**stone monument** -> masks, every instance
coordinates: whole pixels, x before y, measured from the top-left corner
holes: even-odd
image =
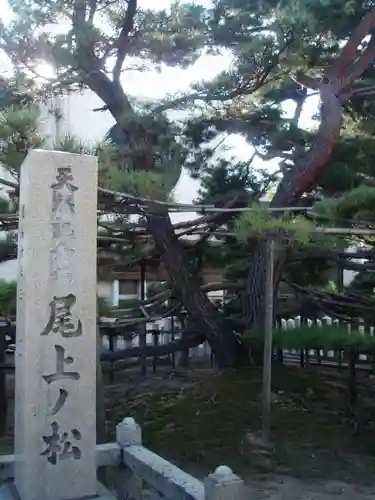
[[[19,265],[17,315],[16,348],[15,435],[15,487],[21,500],[64,500],[96,496],[96,467],[95,456],[96,434],[96,264],[97,204],[97,159],[92,156],[44,150],[31,150],[24,162],[21,171],[19,210],[18,260]]]
[[[157,498],[203,500],[244,500],[243,482],[227,467],[220,467],[203,482],[191,476],[144,447],[141,440],[141,429],[132,418],[126,418],[117,427],[116,442],[96,445],[96,306],[97,164],[95,157],[52,151],[33,150],[29,152],[21,171],[19,211],[18,260],[19,265],[16,346],[15,433],[15,454],[0,456],[0,500],[141,500],[146,492],[148,498]],[[96,466],[100,467],[117,466],[117,496],[96,480]]]

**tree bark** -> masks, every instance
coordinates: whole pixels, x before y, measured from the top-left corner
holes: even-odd
[[[372,63],[375,57],[375,37],[372,32],[375,25],[375,7],[372,7],[366,14],[353,32],[337,59],[325,71],[321,80],[301,75],[306,84],[300,79],[302,85],[320,90],[322,105],[322,121],[313,147],[302,157],[296,159],[294,169],[290,174],[286,174],[279,185],[271,204],[273,208],[290,206],[296,203],[302,195],[312,184],[328,163],[333,150],[339,139],[342,119],[342,105],[351,97],[353,84]],[[262,324],[264,320],[264,279],[266,262],[264,244],[260,242],[248,275],[245,311],[245,319],[248,327]],[[277,291],[285,260],[285,252],[282,252],[275,266],[274,279],[274,290]],[[358,48],[361,42],[368,35],[372,35],[365,49],[358,56]]]
[[[270,204],[272,208],[291,206],[296,203],[325,167],[339,138],[342,119],[342,109],[340,101],[336,95],[337,90],[335,85],[331,81],[320,84],[320,91],[323,104],[323,114],[322,121],[315,144],[305,155],[296,161],[293,171],[285,174]],[[260,241],[256,249],[254,258],[248,274],[245,301],[245,318],[247,327],[262,326],[264,321],[264,289],[266,262],[265,241]],[[275,262],[274,281],[274,292],[276,296],[285,261],[285,252],[279,251]]]
[[[169,275],[173,289],[175,289],[189,314],[200,331],[204,333],[215,355],[216,360],[219,367],[226,367],[234,364],[236,359],[237,343],[235,336],[230,332],[224,330],[216,317],[217,313],[216,308],[201,289],[199,281],[190,271],[186,263],[185,253],[174,233],[173,227],[168,214],[156,211],[147,215],[147,223],[149,232],[153,235],[156,247],[162,256],[165,267]]]
[[[175,235],[168,211],[161,211],[157,206],[154,212],[145,214],[149,232],[153,238],[174,288],[180,296],[187,311],[198,327],[206,337],[215,355],[219,367],[223,368],[234,364],[236,360],[236,354],[237,342],[235,337],[228,332],[223,331],[217,317],[217,310],[201,289],[198,282],[189,270],[184,250]],[[130,142],[134,152],[133,161],[137,169],[148,171],[153,170],[153,162],[152,151],[148,141],[147,132],[139,125],[135,125],[133,130],[129,131],[126,127],[126,119],[135,114],[133,109],[120,84],[112,81],[102,72],[93,72],[83,78],[86,84],[102,99],[117,122],[129,136]]]

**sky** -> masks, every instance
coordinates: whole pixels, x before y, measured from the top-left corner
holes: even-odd
[[[202,56],[193,66],[186,70],[175,68],[164,68],[161,73],[154,71],[143,72],[127,71],[123,79],[123,85],[126,91],[137,97],[160,98],[188,89],[193,82],[212,79],[219,73],[230,66],[230,54],[225,54],[221,56]],[[183,203],[190,203],[196,198],[199,182],[192,179],[184,171],[174,191],[175,199]],[[234,154],[237,158],[245,160],[251,156],[252,149],[241,136],[232,137],[224,143],[231,148],[228,157]],[[172,2],[168,0],[139,0],[140,6],[146,8],[154,8],[156,3],[159,8],[168,7]],[[104,134],[111,124],[113,119],[109,115],[98,117],[97,129],[99,134]],[[306,127],[311,124],[311,114],[316,108],[316,102],[308,104],[302,117],[302,121]],[[0,53],[0,75],[11,70],[8,59]],[[11,19],[11,12],[9,8],[1,9],[1,19],[6,22]],[[181,214],[181,217],[175,215],[174,219],[183,220],[191,218],[193,214]],[[268,168],[273,169],[277,168],[277,161],[268,162]],[[195,3],[210,5],[209,1],[201,0]],[[293,108],[286,104],[286,111],[292,112]],[[259,160],[257,164],[264,166],[264,163]],[[2,5],[8,0],[0,0]]]

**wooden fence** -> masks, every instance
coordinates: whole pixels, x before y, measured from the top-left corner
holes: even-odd
[[[181,338],[182,334],[182,330],[164,331],[154,330],[145,332],[147,333],[128,330],[124,334],[124,329],[118,329],[110,324],[104,324],[100,330],[101,348],[104,359],[107,352],[114,353],[121,351],[125,351],[129,354],[131,349],[141,351],[140,355],[128,357],[124,360],[119,360],[111,362],[104,362],[105,373],[109,373],[110,380],[114,380],[114,372],[118,369],[124,369],[139,366],[141,372],[145,373],[149,367],[155,372],[158,366],[170,366],[173,368],[180,366],[188,367],[190,363],[209,362],[212,366],[214,363],[214,357],[209,344],[205,342],[193,348],[181,350],[166,354],[149,357],[142,355],[142,351],[155,347],[166,345]],[[14,370],[15,332],[15,323],[0,319],[0,379],[4,370]],[[146,336],[145,342],[141,340],[144,335]]]
[[[150,368],[154,373],[160,366],[170,366],[174,368],[181,366],[187,367],[191,364],[202,363],[209,363],[214,366],[214,356],[208,343],[206,342],[193,348],[152,357],[139,356],[129,357],[123,362],[120,361],[106,364],[106,371],[110,373],[110,379],[113,380],[113,374],[117,367],[125,368],[139,366],[141,372],[145,373]],[[181,330],[168,331],[154,330],[146,332],[146,341],[142,342],[141,338],[145,335],[143,332],[129,331],[125,334],[114,328],[110,327],[101,329],[102,353],[124,351],[134,348],[140,348],[144,349],[166,345],[181,338]],[[322,364],[330,366],[345,367],[346,365],[342,351],[332,350],[311,350],[304,352],[294,349],[283,349],[281,353],[275,350],[274,356],[283,362],[306,364]],[[0,372],[4,369],[15,369],[11,359],[6,360],[5,352],[11,353],[14,349],[14,336],[15,330],[14,325],[0,320],[0,366]],[[285,330],[297,328],[303,324],[308,327],[316,326],[320,327],[324,325],[346,327],[350,332],[351,324],[344,323],[327,316],[313,319],[297,316],[291,319],[281,319],[277,326]],[[359,368],[371,370],[375,360],[372,355],[359,354],[356,364]],[[357,328],[365,335],[374,336],[374,326],[359,322]]]
[[[343,351],[330,349],[328,350],[321,350],[311,349],[307,351],[303,351],[294,349],[282,349],[282,355],[283,361],[292,362],[299,362],[302,366],[306,364],[321,364],[341,368],[347,367],[347,362],[345,361]],[[288,320],[282,319],[278,322],[278,327],[284,330],[299,328],[303,325],[307,327],[313,327],[334,326],[347,329],[350,333],[352,327],[351,323],[341,322],[339,320],[326,316],[318,318],[304,318],[297,316]],[[374,363],[374,356],[363,353],[357,355],[356,363],[356,367],[360,369],[371,370]],[[374,336],[374,326],[367,324],[360,320],[356,322],[355,328],[365,335]]]
[[[307,363],[318,364],[324,364],[328,366],[346,367],[343,352],[336,350],[311,350],[304,352],[294,349],[282,349],[282,360],[279,354],[275,349],[274,357],[278,356],[280,361],[305,364]],[[173,368],[180,365],[186,365],[190,363],[197,363],[205,361],[214,364],[214,358],[209,344],[206,342],[198,346],[188,350],[184,353],[174,353],[168,356],[164,356],[153,361],[154,370],[159,365],[170,364]],[[344,323],[327,316],[313,319],[297,316],[291,319],[281,319],[278,323],[278,327],[285,330],[298,328],[303,324],[307,327],[318,326],[316,327],[329,326],[345,327],[350,331],[352,327],[349,323]],[[127,340],[124,336],[119,335],[116,339],[112,339],[107,335],[103,335],[102,339],[104,351],[108,350],[114,352],[118,349],[126,349],[140,345],[139,340],[139,334],[134,333],[133,338]],[[181,333],[180,331],[169,332],[165,331],[155,331],[147,334],[146,339],[147,345],[152,345],[156,346],[166,344],[180,337]],[[365,354],[359,354],[356,364],[360,368],[371,370],[374,362],[373,356]],[[375,328],[371,325],[365,325],[365,323],[360,321],[357,329],[365,335],[374,336]]]
[[[149,367],[155,373],[158,367],[165,366],[169,366],[173,368],[180,367],[187,367],[191,364],[204,363],[208,363],[214,367],[214,355],[207,341],[195,347],[147,358],[141,355],[138,357],[128,358],[124,361],[110,363],[110,367],[106,366],[106,371],[108,372],[111,382],[114,378],[114,373],[118,367],[125,368],[139,366],[141,373],[145,374]],[[142,337],[145,333],[129,332],[125,335],[112,333],[107,334],[103,333],[101,337],[103,353],[109,352],[114,353],[118,351],[128,351],[133,348],[138,348],[159,347],[181,339],[182,334],[182,330],[164,331],[154,330],[146,332],[146,341],[142,343]]]

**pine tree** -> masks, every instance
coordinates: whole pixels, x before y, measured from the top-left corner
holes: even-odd
[[[218,0],[212,8],[180,4],[173,4],[170,13],[145,11],[138,8],[135,0],[110,4],[101,0],[92,1],[78,0],[67,6],[62,0],[49,0],[47,9],[39,0],[31,4],[26,0],[11,0],[10,4],[19,17],[14,24],[1,30],[2,43],[18,68],[27,66],[29,71],[35,71],[34,64],[38,57],[53,62],[58,77],[49,84],[49,91],[86,85],[100,96],[125,135],[129,145],[126,163],[139,171],[157,172],[153,154],[157,149],[150,126],[155,122],[142,118],[122,88],[120,78],[126,57],[136,55],[148,63],[186,66],[196,59],[204,46],[213,52],[228,49],[233,55],[232,68],[208,84],[198,83],[191,93],[148,108],[155,117],[165,109],[192,106],[198,101],[209,104],[204,114],[186,124],[185,139],[190,155],[195,152],[195,163],[206,165],[215,148],[207,148],[207,141],[222,133],[240,133],[255,147],[256,155],[263,159],[280,158],[280,181],[271,202],[272,207],[295,205],[317,183],[339,142],[345,113],[363,117],[372,112],[370,101],[374,75],[370,64],[373,59],[374,44],[372,39],[361,45],[363,39],[369,34],[374,23],[375,9],[359,0],[313,2]],[[191,275],[184,252],[175,237],[168,214],[163,210],[147,212],[147,225],[175,288],[198,327],[205,332],[222,366],[233,363],[237,350],[237,345],[231,334],[222,329],[214,308],[200,290],[199,284]],[[264,246],[261,242],[256,247],[248,275],[245,299],[245,315],[248,326],[261,323],[263,315],[264,276],[265,264]],[[308,94],[319,93],[322,101],[318,131],[311,136],[298,127],[299,118]],[[66,17],[69,28],[67,33],[53,35],[40,28]],[[286,117],[281,106],[287,99],[295,103],[294,117]],[[276,265],[275,287],[281,277],[284,258]],[[112,31],[100,29],[97,22],[99,12]],[[34,35],[37,26],[43,34],[36,39]]]
[[[140,115],[121,85],[121,79],[127,66],[128,58],[135,55],[141,61],[140,70],[149,63],[161,68],[162,64],[186,67],[195,61],[209,40],[206,9],[198,5],[174,3],[168,11],[152,11],[139,8],[136,0],[122,1],[114,3],[103,0],[76,0],[68,5],[62,0],[50,0],[47,4],[38,0],[31,3],[27,0],[13,0],[9,2],[17,19],[7,27],[2,24],[0,33],[2,45],[19,71],[36,72],[36,62],[42,60],[51,62],[58,76],[46,86],[52,92],[80,87],[88,87],[100,97],[127,138],[131,153],[123,164],[142,172],[158,174],[154,160],[155,145],[152,120],[140,119]],[[200,289],[198,280],[190,272],[185,253],[175,236],[168,212],[160,206],[146,212],[147,228],[154,240],[155,246],[169,274],[172,285],[182,299],[186,309],[200,330],[205,332],[220,365],[224,366],[232,363],[236,344],[234,339],[226,335],[217,320],[215,308]],[[55,34],[48,32],[48,27],[63,20],[68,24],[67,32]],[[173,160],[178,162],[174,169],[181,168],[181,160]],[[152,181],[149,196],[154,196]],[[36,30],[41,34],[35,37]]]
[[[370,65],[375,56],[373,39],[360,45],[375,21],[375,10],[361,2],[340,2],[333,0],[329,2],[261,2],[255,12],[254,3],[233,1],[233,9],[226,9],[228,2],[217,2],[216,35],[234,54],[234,63],[231,70],[219,76],[215,82],[197,87],[195,95],[178,97],[179,105],[199,99],[209,103],[206,113],[188,122],[186,132],[192,144],[196,146],[198,162],[207,157],[207,142],[224,133],[239,133],[254,146],[256,155],[263,160],[279,158],[280,180],[271,201],[272,208],[311,203],[322,194],[323,186],[328,192],[328,183],[332,181],[333,170],[327,170],[331,161],[337,164],[336,175],[340,175],[339,189],[364,182],[363,174],[367,176],[370,161],[356,167],[358,172],[340,171],[339,166],[347,157],[349,150],[352,159],[361,157],[360,147],[355,147],[354,140],[360,129],[364,145],[366,141],[363,122],[370,122],[366,129],[371,129],[371,99],[374,83],[374,69]],[[263,323],[263,307],[265,260],[264,244],[260,243],[251,262],[247,283],[245,315],[247,326]],[[309,95],[319,92],[321,101],[317,130],[313,133],[302,130],[299,125],[302,110]],[[293,116],[286,116],[282,105],[287,101],[295,103]],[[276,267],[275,282],[276,289],[281,277],[284,259],[280,259]],[[343,129],[343,148],[334,155]]]

